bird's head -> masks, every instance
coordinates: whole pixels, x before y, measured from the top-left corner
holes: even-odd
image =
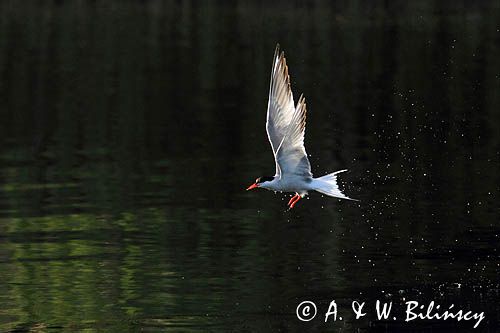
[[[247,190],[251,190],[259,187],[266,188],[274,179],[274,177],[270,176],[264,176],[256,179],[254,184],[250,185],[247,189]]]

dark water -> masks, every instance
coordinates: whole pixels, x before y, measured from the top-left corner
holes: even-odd
[[[146,1],[1,1],[0,14],[0,331],[26,332],[229,331],[239,332],[316,331],[471,331],[474,322],[433,320],[377,320],[372,310],[376,300],[393,301],[395,309],[408,300],[486,312],[477,331],[496,332],[499,314],[500,154],[500,5],[496,1],[475,3],[431,1],[401,2],[339,2],[281,3]],[[347,194],[362,201],[348,202],[313,194],[290,212],[284,211],[289,197],[265,191],[243,191],[257,177],[275,172],[264,126],[271,60],[277,41],[286,52],[295,96],[304,93],[308,103],[307,147],[315,176],[345,168],[351,171],[341,177]],[[316,319],[303,324],[295,316],[296,305],[305,300],[315,301],[319,309]],[[337,300],[342,321],[323,323],[330,300]],[[352,300],[367,301],[368,315],[356,321],[350,307]]]

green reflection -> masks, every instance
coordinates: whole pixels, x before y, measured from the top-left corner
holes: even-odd
[[[460,301],[472,299],[481,308],[494,308],[493,295],[474,292],[497,281],[498,208],[500,109],[500,47],[498,41],[499,5],[495,2],[453,5],[439,1],[334,3],[318,0],[294,7],[284,2],[268,6],[239,1],[228,4],[206,1],[202,3],[152,0],[143,2],[54,1],[50,2],[2,1],[0,7],[0,289],[0,330],[65,331],[305,331],[294,318],[295,305],[307,297],[326,305],[333,297],[346,304],[359,294],[375,300],[383,289],[395,295],[422,294],[430,300],[438,294]],[[285,49],[296,96],[304,91],[309,107],[306,144],[316,176],[345,167],[346,191],[362,201],[357,204],[313,196],[292,212],[283,211],[288,198],[268,192],[245,193],[249,181],[274,169],[264,123],[271,56],[277,41]],[[471,284],[472,296],[463,291],[441,292],[455,283]],[[370,325],[346,316],[345,331]],[[337,330],[336,325],[326,327],[318,321],[305,328],[311,331]]]

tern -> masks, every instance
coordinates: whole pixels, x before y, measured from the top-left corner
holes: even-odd
[[[284,52],[280,52],[278,43],[275,51],[271,74],[269,97],[267,111],[266,131],[274,155],[276,170],[274,176],[265,176],[257,178],[247,189],[263,188],[269,190],[283,192],[296,192],[288,203],[289,209],[293,208],[301,198],[305,197],[309,191],[316,191],[328,196],[344,199],[353,200],[342,193],[337,183],[337,175],[348,170],[342,170],[317,178],[313,178],[310,165],[304,145],[306,118],[306,104],[304,96],[300,96],[295,106]]]

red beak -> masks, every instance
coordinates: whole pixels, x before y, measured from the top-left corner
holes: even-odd
[[[255,183],[251,185],[245,190],[249,191],[247,190],[251,190],[255,188],[258,188],[258,184],[256,183]]]

